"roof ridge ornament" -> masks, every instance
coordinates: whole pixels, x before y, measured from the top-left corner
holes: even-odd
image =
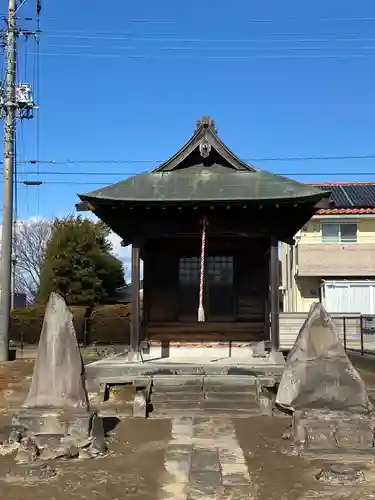
[[[196,131],[198,131],[203,125],[203,127],[212,129],[216,134],[217,132],[217,131],[215,127],[215,123],[213,119],[213,118],[208,115],[203,115],[202,118],[197,121],[196,127]]]
[[[204,137],[200,143],[199,144],[199,151],[202,158],[208,158],[210,154],[211,150],[211,145],[207,137]]]

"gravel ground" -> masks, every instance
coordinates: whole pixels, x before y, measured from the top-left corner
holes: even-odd
[[[48,498],[52,500],[63,500],[67,498],[115,500],[125,498],[143,500],[157,499],[158,479],[163,472],[165,447],[169,440],[171,421],[151,421],[131,419],[121,422],[112,433],[109,445],[110,453],[107,457],[84,461],[69,461],[56,463],[61,475],[45,483],[25,487],[24,484],[9,484],[1,480],[15,468],[14,456],[0,457],[0,497],[9,500],[34,500],[36,495],[40,498]],[[10,424],[12,412],[21,406],[27,394],[34,363],[26,360],[0,364],[0,426]]]
[[[318,486],[313,473],[320,464],[312,464],[296,456],[289,456],[283,453],[283,449],[287,448],[288,443],[281,438],[289,423],[289,419],[260,417],[247,420],[236,420],[235,425],[237,437],[247,459],[247,465],[253,476],[254,487],[259,498],[270,500],[298,500],[307,488]]]
[[[165,480],[164,465],[165,453],[171,438],[172,420],[144,420],[130,419],[119,423],[111,434],[109,456],[92,460],[56,462],[60,474],[55,479],[34,485],[10,484],[3,480],[15,467],[14,456],[0,457],[0,497],[9,500],[33,500],[37,497],[55,500],[63,500],[67,498],[115,500],[126,498],[138,500],[161,500],[161,486]],[[307,500],[315,498],[363,500],[375,497],[375,474],[370,467],[365,473],[370,482],[363,486],[332,487],[316,481],[315,474],[326,465],[318,460],[311,461],[284,452],[288,449],[288,442],[280,438],[290,422],[287,418],[256,417],[256,418],[233,420],[236,437],[245,457],[252,484],[250,489],[232,488],[230,496],[226,495],[219,500]],[[25,360],[0,365],[0,426],[9,423],[13,411],[22,404],[27,393],[34,362]],[[363,372],[362,376],[368,385],[375,389],[375,374]]]
[[[170,421],[147,421],[134,419],[122,422],[118,426],[114,439],[110,444],[110,455],[106,457],[83,461],[70,461],[53,463],[59,468],[59,476],[44,483],[39,482],[34,485],[10,484],[0,480],[0,497],[9,500],[35,500],[35,496],[52,500],[64,500],[68,498],[84,500],[88,499],[119,500],[123,498],[141,500],[156,500],[158,491],[158,480],[163,471],[165,448],[170,432]],[[4,478],[14,467],[14,456],[0,458],[0,478]]]

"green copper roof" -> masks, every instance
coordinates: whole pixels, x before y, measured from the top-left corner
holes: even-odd
[[[123,181],[80,196],[82,201],[89,201],[94,205],[103,202],[182,202],[263,201],[320,200],[330,194],[312,186],[302,184],[290,179],[258,169],[246,163],[236,156],[219,138],[212,118],[206,116],[197,122],[197,127],[193,135],[185,145],[174,155],[151,173],[141,174],[129,178]]]
[[[136,202],[181,202],[194,201],[198,202],[207,201],[243,201],[278,200],[282,201],[315,198],[322,198],[328,195],[318,188],[308,185],[302,184],[290,179],[264,171],[236,171],[228,169],[217,168],[213,165],[209,167],[191,167],[186,169],[163,172],[154,172],[136,175],[118,183],[108,186],[80,196],[83,201],[102,201],[106,200]]]

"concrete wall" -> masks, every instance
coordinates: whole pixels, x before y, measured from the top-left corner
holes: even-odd
[[[375,278],[375,217],[358,215],[360,216],[329,216],[313,217],[296,235],[296,245],[293,247],[284,243],[281,246],[283,301],[283,310],[289,312],[305,312],[309,310],[311,303],[319,300],[319,288],[323,278],[339,279],[362,278]],[[358,224],[357,243],[344,244],[340,243],[322,243],[321,222],[354,222]]]

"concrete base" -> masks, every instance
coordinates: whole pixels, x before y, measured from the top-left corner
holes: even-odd
[[[96,412],[84,410],[66,410],[42,408],[25,408],[13,415],[12,421],[12,425],[23,426],[32,433],[36,435],[57,435],[88,436],[90,435],[92,420]]]
[[[167,342],[161,342],[157,344],[155,343],[149,346],[144,346],[142,352],[142,358],[143,362],[180,362],[197,364],[210,362],[214,362],[224,364],[233,361],[252,365],[277,364],[280,362],[285,365],[285,361],[281,352],[269,351],[264,348],[264,342],[248,343],[238,343],[224,342],[222,343],[212,342],[196,344],[185,344],[181,345]]]
[[[344,450],[366,451],[373,450],[374,446],[374,423],[370,416],[350,413],[319,410],[307,410],[305,411],[296,411],[293,416],[293,433],[294,443],[297,448],[304,450],[335,450],[339,449]]]
[[[255,376],[266,375],[281,376],[285,366],[285,360],[283,354],[278,351],[272,351],[263,356],[259,356],[259,352],[253,352],[253,346],[249,344],[234,347],[230,346],[217,347],[217,345],[192,347],[186,346],[178,347],[170,346],[167,351],[161,342],[159,346],[152,346],[140,356],[128,353],[120,354],[97,361],[86,366],[86,377],[89,381],[95,379],[121,378],[128,381],[143,376],[148,377],[156,374],[175,375],[251,375]]]
[[[143,363],[143,358],[140,351],[132,351],[130,350],[126,355],[126,362],[131,363]]]

